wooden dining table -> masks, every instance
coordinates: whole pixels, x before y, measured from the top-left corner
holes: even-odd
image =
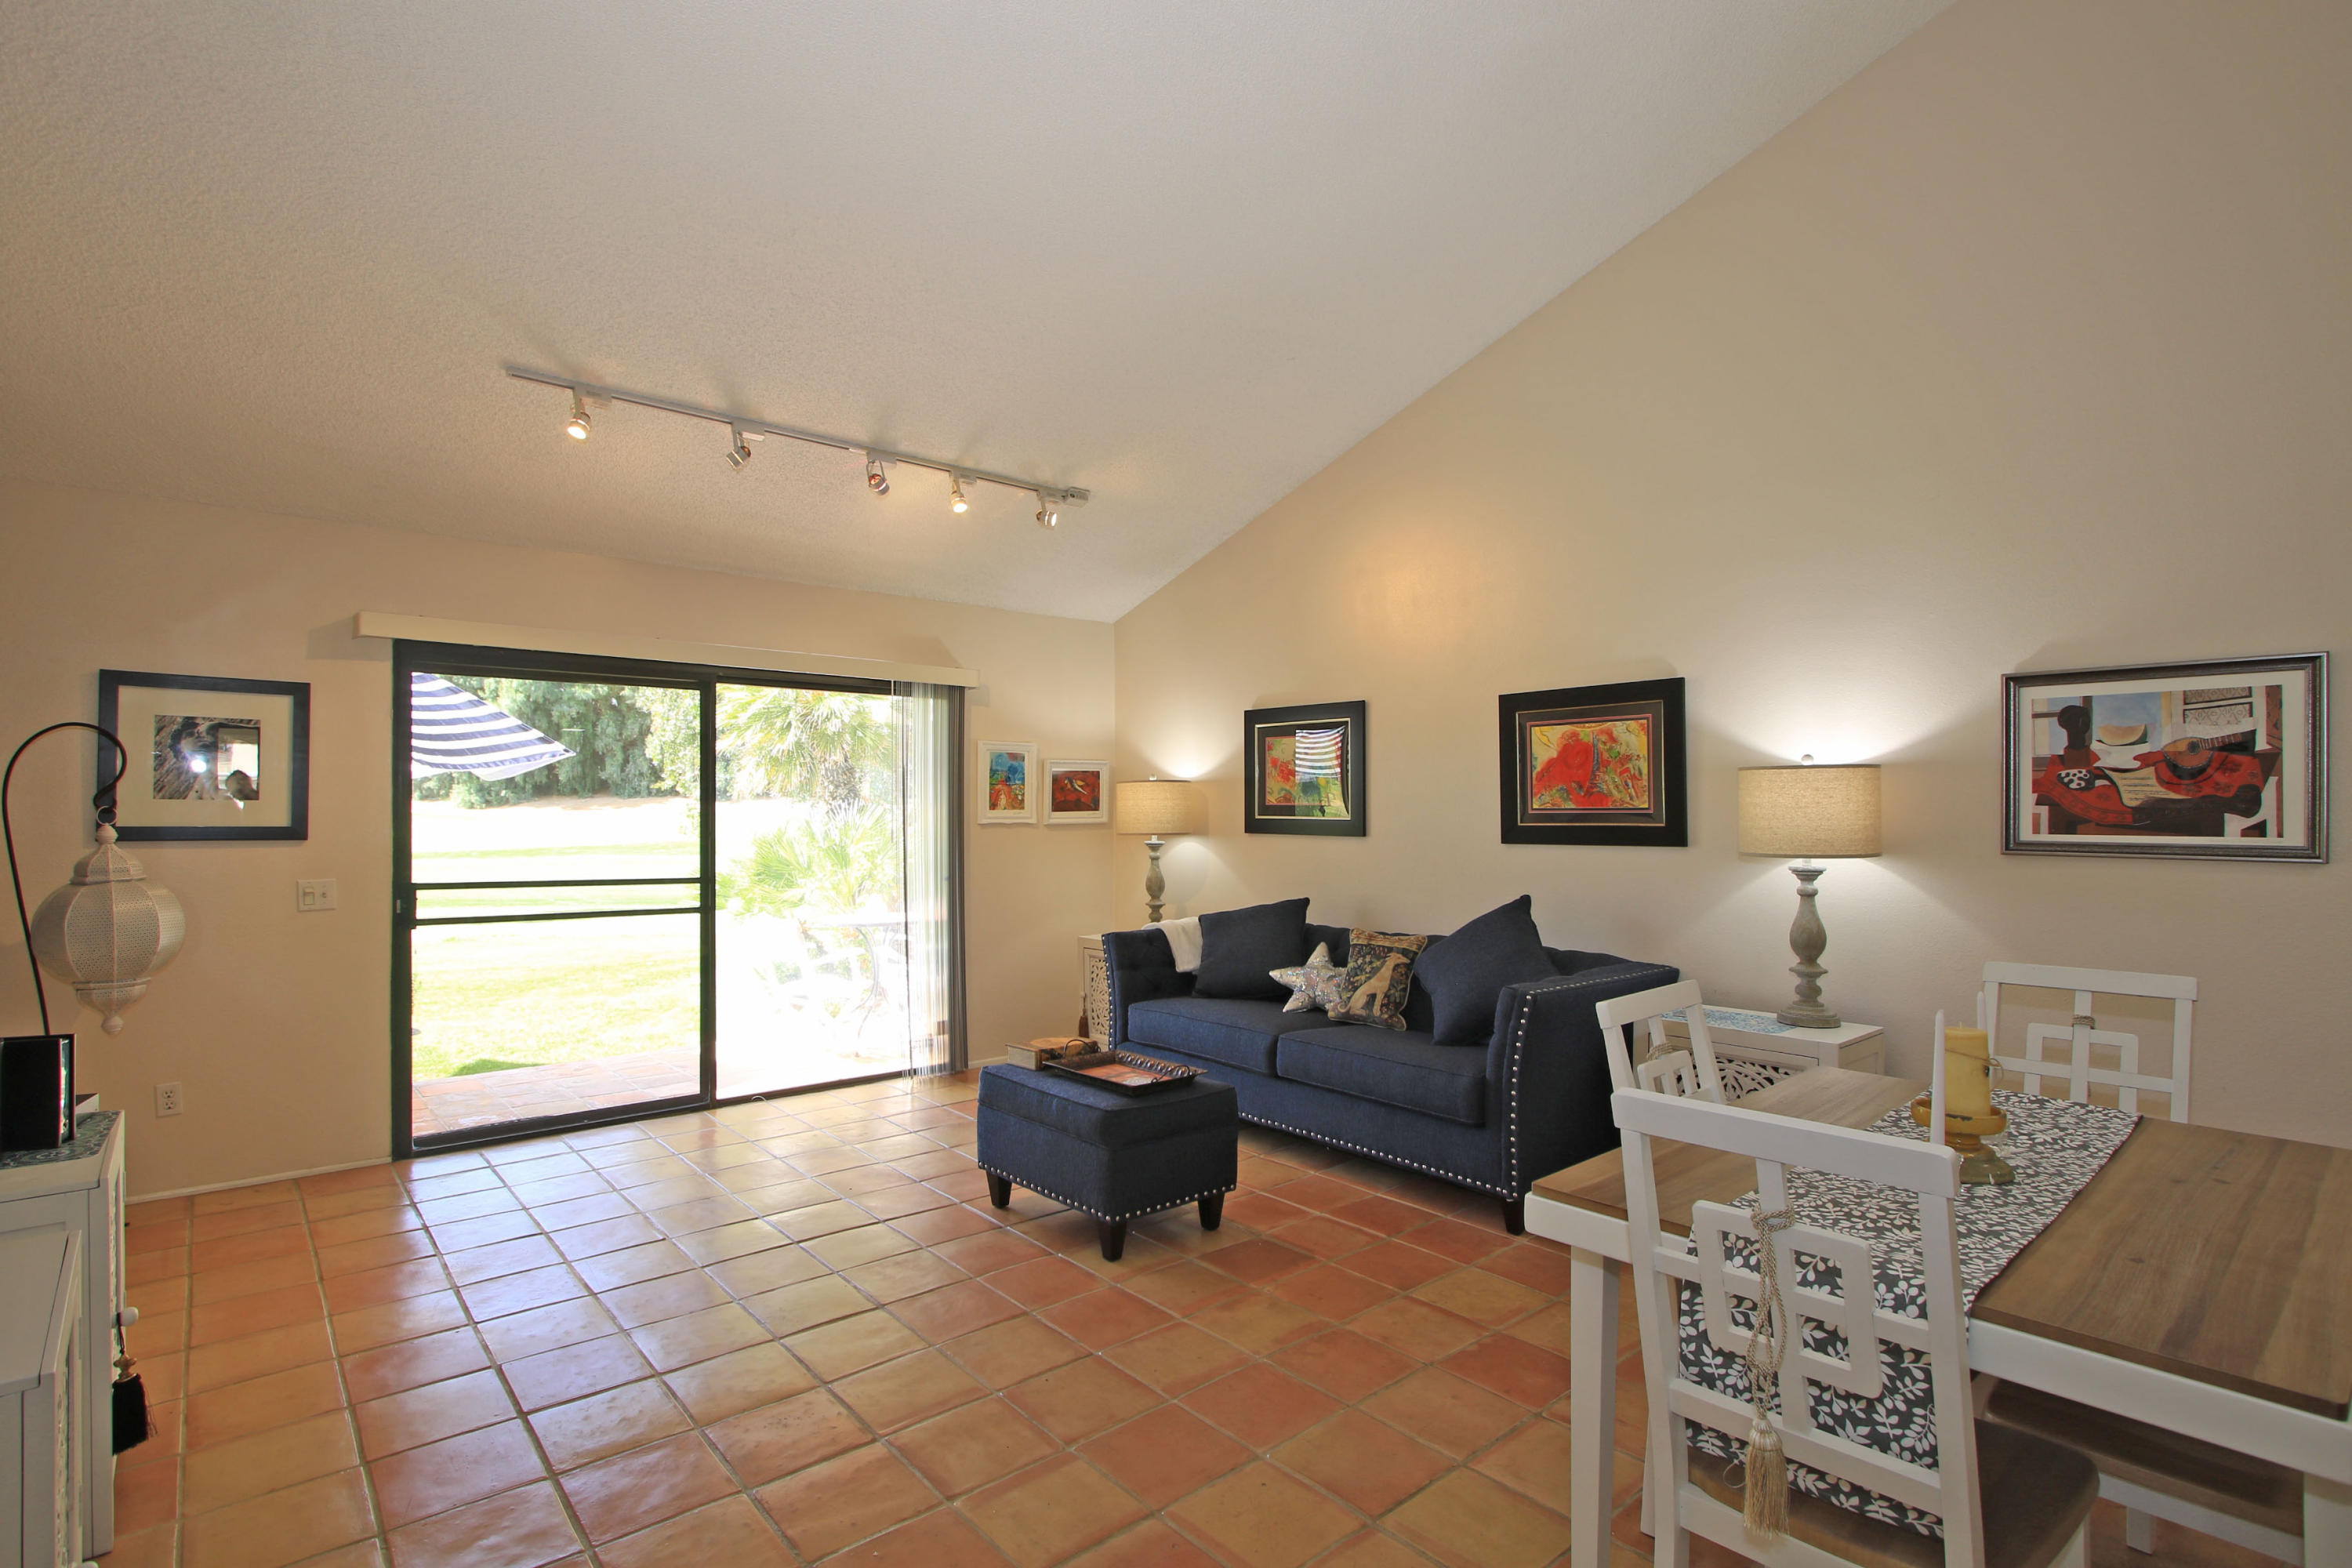
[[[1969,1338],[1970,1368],[2303,1471],[2305,1564],[2352,1564],[2352,1151],[2143,1118],[2107,1163],[1972,1304]],[[1526,1228],[1571,1247],[1571,1559],[1576,1568],[1602,1568],[1609,1557],[1621,1263],[1631,1258],[1622,1154],[1615,1150],[1535,1182],[1527,1205]],[[1745,1109],[1864,1129],[1927,1089],[1917,1081],[1824,1067],[1792,1076],[1738,1100]],[[1694,1202],[1733,1202],[1756,1189],[1751,1160],[1663,1141],[1654,1145],[1662,1222],[1685,1233]]]

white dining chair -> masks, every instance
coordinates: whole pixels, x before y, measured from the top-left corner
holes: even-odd
[[[2142,1094],[2161,1095],[2169,1120],[2186,1122],[2189,1113],[2192,1025],[2199,984],[2193,977],[1990,961],[1984,966],[1980,1016],[2001,1068],[2022,1078],[2025,1091],[2078,1101],[2089,1100],[2094,1086],[2113,1089],[2118,1109],[2140,1114]],[[2125,1509],[2126,1544],[2142,1554],[2155,1551],[2153,1521],[2160,1518],[2294,1565],[2304,1562],[2300,1479],[2293,1471],[2188,1436],[2015,1384],[1984,1380],[1979,1403],[1987,1418],[2071,1445],[2088,1454],[2100,1469],[2101,1495]],[[2143,1071],[2140,1037],[2118,1026],[2102,1027],[2094,1009],[2100,996],[2169,1001],[2172,1014],[2168,1072]],[[2067,1024],[2027,1021],[2012,1031],[2012,1049],[2003,1050],[2004,992],[2022,989],[2073,993]],[[2102,1048],[2113,1051],[2111,1066],[2094,1058]]]
[[[1595,1003],[1595,1012],[1607,1049],[1614,1088],[1639,1089],[1681,1096],[1697,1095],[1720,1104],[1726,1098],[1698,984],[1685,981]],[[1665,1019],[1679,1016],[1688,1031],[1688,1047],[1676,1046],[1665,1029]],[[1636,1047],[1640,1034],[1646,1034],[1647,1052]]]
[[[2004,1069],[2021,1078],[2026,1092],[2078,1101],[2089,1100],[2094,1085],[2114,1089],[2118,1108],[2137,1114],[2142,1092],[2166,1096],[2165,1112],[2174,1122],[2189,1121],[2192,1018],[2199,984],[2191,977],[1995,961],[1983,965],[1979,1026],[1987,1030],[1995,1058]],[[2140,1036],[2123,1027],[2100,1027],[2095,1002],[2101,996],[2170,1001],[2173,1012],[2168,1072],[2143,1072]],[[2002,1021],[2005,988],[2072,993],[2071,1013],[2065,1026],[2027,1020],[2010,1049],[2004,1049]],[[2114,1051],[2114,1065],[2103,1065],[2096,1059],[2103,1050]],[[2046,1090],[2042,1085],[2054,1079],[2059,1087]]]
[[[1649,1452],[1665,1458],[1655,1498],[1654,1561],[1663,1568],[1687,1568],[1692,1533],[1774,1568],[1868,1563],[1874,1568],[2083,1568],[2097,1477],[2089,1460],[2065,1447],[1973,1417],[1953,1215],[1959,1158],[1948,1148],[1633,1089],[1615,1091],[1612,1105],[1623,1139],[1633,1272],[1649,1409]],[[1756,1162],[1759,1211],[1786,1210],[1790,1167],[1841,1173],[1908,1194],[1917,1206],[1926,1299],[1924,1321],[1879,1310],[1866,1239],[1801,1225],[1774,1229],[1768,1240],[1785,1311],[1779,1410],[1766,1417],[1790,1461],[1937,1516],[1941,1541],[1790,1489],[1785,1534],[1760,1537],[1745,1527],[1742,1487],[1731,1484],[1726,1461],[1692,1451],[1684,1437],[1686,1419],[1739,1437],[1758,1416],[1748,1405],[1686,1377],[1679,1352],[1678,1317],[1685,1281],[1700,1289],[1706,1337],[1720,1352],[1746,1355],[1751,1334],[1732,1318],[1731,1300],[1765,1299],[1760,1271],[1736,1263],[1730,1240],[1756,1237],[1756,1213],[1708,1202],[1693,1205],[1689,1242],[1661,1226],[1652,1139],[1735,1153]],[[1867,1399],[1883,1393],[1882,1343],[1925,1353],[1932,1380],[1937,1467],[1932,1469],[1850,1440],[1815,1424],[1810,1394],[1816,1384]],[[1840,1293],[1797,1286],[1800,1253],[1837,1265]],[[1829,1355],[1805,1346],[1801,1318],[1843,1331],[1847,1354]]]

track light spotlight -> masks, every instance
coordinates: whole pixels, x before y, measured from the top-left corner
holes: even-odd
[[[731,431],[731,443],[727,457],[731,467],[740,472],[749,461],[751,455],[745,433],[739,426]]]
[[[572,394],[571,416],[565,426],[566,433],[574,439],[584,441],[591,436],[592,422],[580,392],[575,389]]]
[[[969,503],[962,490],[960,475],[951,474],[951,500],[950,506],[953,512],[961,514],[968,510]]]
[[[866,479],[870,491],[877,497],[886,496],[889,492],[890,483],[882,460],[868,454],[866,463]]]
[[[1035,514],[1035,521],[1043,528],[1051,529],[1058,525],[1058,501],[1048,498],[1045,491],[1037,492],[1038,509]]]

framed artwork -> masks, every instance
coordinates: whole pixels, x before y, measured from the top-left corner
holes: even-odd
[[[2003,677],[2004,734],[2003,839],[2004,852],[2316,862],[2326,861],[2326,655],[2316,654],[2013,674]]]
[[[1246,710],[1244,716],[1244,754],[1245,761],[1244,828],[1245,832],[1312,836],[1359,837],[1366,836],[1365,763],[1366,702],[1353,701]]]
[[[129,763],[117,795],[117,833],[123,841],[307,839],[310,690],[308,683],[100,670],[99,723],[122,738]],[[112,773],[112,756],[99,759],[100,783]]]
[[[1684,679],[1676,678],[1504,695],[1499,699],[1500,832],[1503,843],[1688,846]]]
[[[1034,823],[1037,819],[1037,746],[1033,742],[976,742],[978,789],[975,795],[977,820],[981,825]]]
[[[1048,760],[1045,764],[1045,819],[1048,825],[1097,824],[1108,821],[1110,763],[1100,761],[1069,760]]]

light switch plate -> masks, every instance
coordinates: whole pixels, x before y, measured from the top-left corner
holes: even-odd
[[[334,879],[297,879],[298,910],[304,912],[332,910],[337,907],[337,886]]]

